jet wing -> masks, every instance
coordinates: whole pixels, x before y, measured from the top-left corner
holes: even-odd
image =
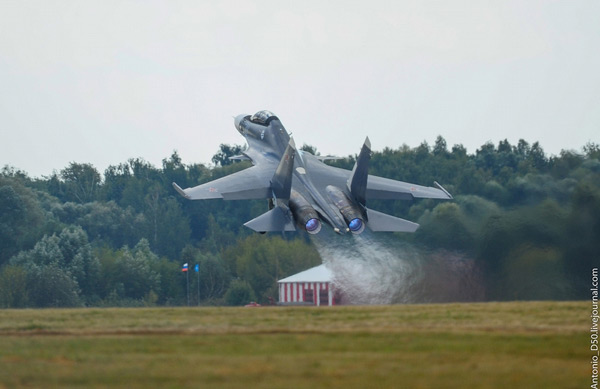
[[[277,166],[265,166],[262,164],[229,175],[197,186],[192,188],[182,189],[175,183],[173,183],[174,188],[184,197],[191,200],[216,199],[234,200],[251,199],[266,199],[272,197],[272,193],[270,181],[275,171]]]
[[[411,200],[415,198],[450,199],[453,197],[438,183],[434,182],[435,187],[427,187],[395,180],[369,175],[367,184],[366,195],[366,199],[399,200]]]
[[[428,187],[373,175],[367,175],[365,169],[356,169],[351,171],[326,165],[317,160],[315,156],[303,154],[303,160],[305,161],[307,173],[311,175],[311,180],[316,183],[319,188],[324,188],[328,185],[332,185],[341,188],[347,187],[351,191],[353,186],[361,187],[366,179],[366,189],[364,196],[367,201],[371,199],[392,200],[412,200],[416,198],[452,199],[452,196],[440,185],[436,182],[434,182],[435,187]],[[369,155],[361,150],[361,155],[364,154],[366,159]],[[366,142],[367,150],[369,147],[368,138]],[[360,192],[359,197],[364,195]]]

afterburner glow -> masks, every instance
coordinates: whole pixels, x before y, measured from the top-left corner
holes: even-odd
[[[361,233],[364,229],[364,225],[363,221],[359,218],[355,218],[349,222],[348,226],[351,232],[356,234]]]
[[[311,234],[315,234],[319,232],[321,229],[321,224],[319,220],[315,218],[312,218],[306,222],[305,227],[306,231]]]

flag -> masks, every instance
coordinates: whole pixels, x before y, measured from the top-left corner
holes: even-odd
[[[199,271],[199,264],[196,264],[194,268],[195,272],[198,273]]]
[[[187,272],[188,270],[188,263],[184,263],[182,268],[182,272]]]

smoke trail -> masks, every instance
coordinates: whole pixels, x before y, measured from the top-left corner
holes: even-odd
[[[334,274],[334,284],[341,293],[343,304],[377,304],[455,301],[483,301],[483,287],[473,261],[460,253],[441,251],[429,251],[420,249],[398,239],[392,234],[373,234],[369,230],[360,235],[340,236],[325,228],[320,234],[311,237],[324,263]]]

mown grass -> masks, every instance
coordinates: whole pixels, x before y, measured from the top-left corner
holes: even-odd
[[[0,310],[0,387],[225,387],[312,388],[343,387],[356,388],[397,387],[412,388],[445,387],[453,388],[480,387],[575,388],[589,385],[589,304],[582,302],[535,302],[531,303],[505,303],[307,308],[164,308],[106,309]]]

